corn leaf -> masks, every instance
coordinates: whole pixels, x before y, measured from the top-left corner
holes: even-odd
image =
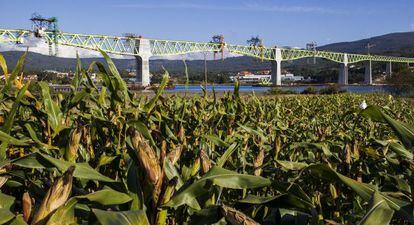
[[[374,106],[370,106],[360,113],[362,114],[362,115],[372,119],[373,120],[377,122],[381,122],[386,123],[390,126],[406,148],[413,148],[414,144],[414,129],[412,125],[406,124],[396,120],[385,114],[381,108]]]
[[[77,199],[86,199],[92,202],[94,202],[98,203],[102,205],[114,205],[123,204],[131,201],[132,199],[129,195],[121,192],[119,192],[109,188],[107,188],[102,190],[91,193],[86,195],[80,196],[76,196]],[[110,198],[107,197],[110,196]]]
[[[8,69],[6,61],[3,55],[1,53],[0,55],[0,68],[2,69],[3,73],[5,76],[6,78],[8,74]]]
[[[234,144],[230,145],[220,158],[217,161],[217,167],[223,167],[228,159],[229,159],[232,154],[237,148],[237,143],[232,143]]]
[[[324,179],[327,179],[333,181],[339,181],[345,184],[355,192],[363,199],[366,201],[370,200],[372,195],[377,191],[378,191],[376,187],[370,184],[362,183],[347,177],[335,171],[331,168],[326,165],[320,164],[315,165],[311,165],[306,169],[312,172],[311,173]],[[412,222],[414,222],[414,219],[412,215],[412,205],[407,201],[388,196],[387,194],[381,193],[380,194],[391,208],[396,211],[401,215]]]
[[[0,192],[0,208],[8,209],[11,210],[11,208],[15,202],[15,197],[4,194]]]
[[[105,176],[104,176],[95,170],[86,163],[74,163],[57,159],[47,155],[40,153],[35,153],[19,158],[13,161],[12,164],[20,166],[26,168],[43,169],[48,168],[56,168],[62,172],[66,171],[70,166],[75,166],[75,170],[73,176],[77,178],[89,180],[93,180],[107,182],[117,182]]]
[[[157,90],[156,94],[144,107],[144,108],[148,115],[150,113],[155,106],[155,105],[159,99],[164,90],[164,89],[168,83],[169,78],[169,74],[166,72],[163,76],[162,81],[160,85]]]
[[[19,214],[21,215],[17,215],[10,223],[10,225],[26,225],[28,224],[24,221],[23,216],[24,215]]]
[[[12,106],[12,108],[8,116],[2,129],[5,133],[9,134],[12,128],[18,108],[20,105],[21,100],[23,99],[24,95],[27,90],[30,83],[29,82],[25,84],[19,91],[15,101],[14,102]]]
[[[39,85],[41,88],[43,98],[43,102],[45,109],[46,112],[48,116],[48,122],[51,127],[54,131],[52,136],[55,137],[64,127],[65,129],[63,115],[57,102],[53,100],[50,94],[49,87],[47,83],[43,82],[39,82]]]
[[[140,181],[139,180],[139,170],[135,163],[131,161],[129,164],[127,172],[127,183],[128,193],[132,200],[130,209],[133,210],[143,210],[144,208],[144,200],[143,193]]]
[[[232,171],[217,167],[213,167],[207,174],[200,179],[189,186],[184,188],[183,190],[179,190],[178,194],[173,197],[165,206],[177,208],[176,207],[186,204],[196,209],[198,207],[194,205],[192,199],[205,194],[210,190],[209,186],[213,185],[225,188],[236,189],[256,188],[268,186],[271,184],[270,180],[265,178],[251,175],[241,174]]]
[[[111,58],[107,55],[107,53],[99,49],[100,52],[104,57],[107,63],[109,70],[111,74],[114,78],[116,90],[118,91],[118,90],[122,92],[123,93],[123,97],[122,101],[126,103],[128,103],[130,102],[130,98],[127,86],[125,82],[122,78],[117,69]]]
[[[47,225],[69,225],[74,224],[77,222],[75,216],[75,208],[77,201],[76,199],[69,199],[66,203],[57,209],[52,215],[46,224]]]
[[[4,224],[13,219],[16,216],[10,211],[8,210],[10,209],[0,208],[0,224]]]
[[[29,145],[30,141],[31,140],[25,139],[17,139],[13,137],[2,131],[0,131],[0,141],[4,143],[7,143],[16,146],[25,146]]]
[[[19,59],[15,67],[12,72],[11,76],[10,76],[6,79],[6,83],[2,90],[0,94],[0,99],[3,99],[4,94],[6,94],[11,88],[14,81],[19,74],[24,64],[25,59],[27,54],[27,52],[25,52]],[[3,72],[5,68],[6,70],[8,69],[3,67]]]
[[[310,212],[314,207],[313,203],[293,195],[287,194],[282,194],[277,196],[263,197],[259,196],[249,195],[245,198],[239,201],[240,203],[258,205],[264,205],[271,208],[281,208],[296,209],[300,210],[304,212]]]
[[[75,91],[77,90],[80,85],[82,77],[82,67],[81,60],[80,60],[78,52],[76,52],[76,56],[77,60],[76,69],[74,76],[71,83]]]
[[[371,201],[370,202],[370,206],[368,211],[366,214],[358,224],[359,225],[386,225],[390,224],[392,217],[393,219],[394,210],[389,207],[386,201],[383,197],[382,195],[377,192],[375,192],[372,197]]]
[[[100,223],[100,224],[105,225],[150,225],[148,220],[144,211],[140,210],[130,211],[107,211],[96,209],[92,209],[93,212]]]

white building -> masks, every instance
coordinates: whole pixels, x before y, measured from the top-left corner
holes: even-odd
[[[237,79],[242,82],[251,83],[269,83],[271,80],[271,75],[262,75],[250,74],[246,74],[248,75],[244,75],[230,76],[230,80],[233,82]],[[305,80],[303,76],[296,76],[293,74],[290,73],[286,74],[282,74],[281,76],[281,80],[284,81],[291,81],[289,82],[301,81]]]
[[[271,75],[264,75],[248,74],[250,75],[245,75],[241,76],[241,75],[234,76],[230,76],[230,80],[233,82],[237,79],[240,81],[248,83],[262,83],[269,82],[271,79]]]
[[[288,73],[290,74],[281,75],[282,82],[283,81],[301,81],[305,80],[303,76],[295,76],[294,74]]]

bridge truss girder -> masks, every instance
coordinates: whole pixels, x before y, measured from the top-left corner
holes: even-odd
[[[257,46],[251,46],[233,45],[226,45],[226,48],[229,52],[237,54],[244,55],[248,56],[265,60],[275,60],[276,58],[275,49],[273,48],[269,48]]]
[[[215,52],[226,51],[265,60],[276,60],[276,48],[270,48],[254,46],[233,45],[222,43],[176,41],[151,39],[147,39],[150,43],[150,52],[145,52],[146,55],[157,56],[184,54],[200,52]],[[121,55],[138,56],[144,53],[139,50],[140,37],[121,37],[101,35],[93,35],[87,34],[43,32],[41,37],[48,43],[58,44],[92,50],[96,50],[101,49],[109,53]],[[348,64],[366,61],[388,62],[409,63],[414,63],[414,58],[409,58],[389,56],[350,54],[336,52],[296,49],[280,48],[281,56],[281,61],[288,61],[311,57],[315,57],[327,59],[335,62]],[[20,30],[0,29],[0,43],[4,42],[21,43],[25,37],[34,36],[34,32],[27,30]]]
[[[149,39],[151,47],[151,54],[155,56],[162,56],[173,55],[193,53],[202,52],[218,52],[222,50],[222,44],[216,43],[200,42],[178,41],[163,40]]]
[[[20,43],[22,42],[24,37],[26,37],[32,33],[31,31],[25,30],[4,30],[0,29],[0,43],[12,42],[15,43]]]

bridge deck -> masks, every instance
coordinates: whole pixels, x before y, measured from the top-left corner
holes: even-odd
[[[225,43],[194,42],[186,41],[159,40],[155,39],[147,39],[150,43],[150,54],[154,56],[161,56],[183,54],[201,52],[219,52],[225,50],[229,52],[253,57],[265,60],[276,60],[276,48],[258,47],[253,46],[233,45]],[[64,45],[93,50],[101,49],[109,53],[123,55],[137,56],[141,54],[139,47],[140,38],[132,37],[123,37],[100,35],[87,34],[65,33],[60,32],[56,33],[48,32],[43,32],[42,37],[46,43]],[[354,63],[364,61],[392,62],[407,63],[414,63],[414,58],[374,55],[352,54],[338,52],[320,51],[297,49],[280,48],[282,61],[287,61],[310,57],[315,57],[322,58],[341,63]],[[25,38],[30,36],[34,36],[34,32],[29,30],[11,29],[0,29],[0,43],[8,42],[19,43],[24,42]]]

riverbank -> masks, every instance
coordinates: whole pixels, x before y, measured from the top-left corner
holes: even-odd
[[[246,92],[250,93],[254,92],[259,93],[267,92],[275,88],[279,88],[283,90],[295,92],[300,93],[310,87],[314,88],[318,91],[325,88],[330,87],[330,85],[313,85],[291,86],[269,87],[265,87],[240,85],[239,90],[241,92]],[[184,85],[177,85],[170,89],[164,91],[169,92],[203,92],[203,88],[208,92],[213,92],[213,90],[216,92],[226,92],[234,90],[234,85],[216,85],[218,86],[209,85],[208,84],[206,88],[201,85],[195,86],[197,85],[190,85],[187,87]],[[341,88],[351,93],[393,93],[393,89],[392,86],[384,85],[350,85],[346,86],[341,86]]]

